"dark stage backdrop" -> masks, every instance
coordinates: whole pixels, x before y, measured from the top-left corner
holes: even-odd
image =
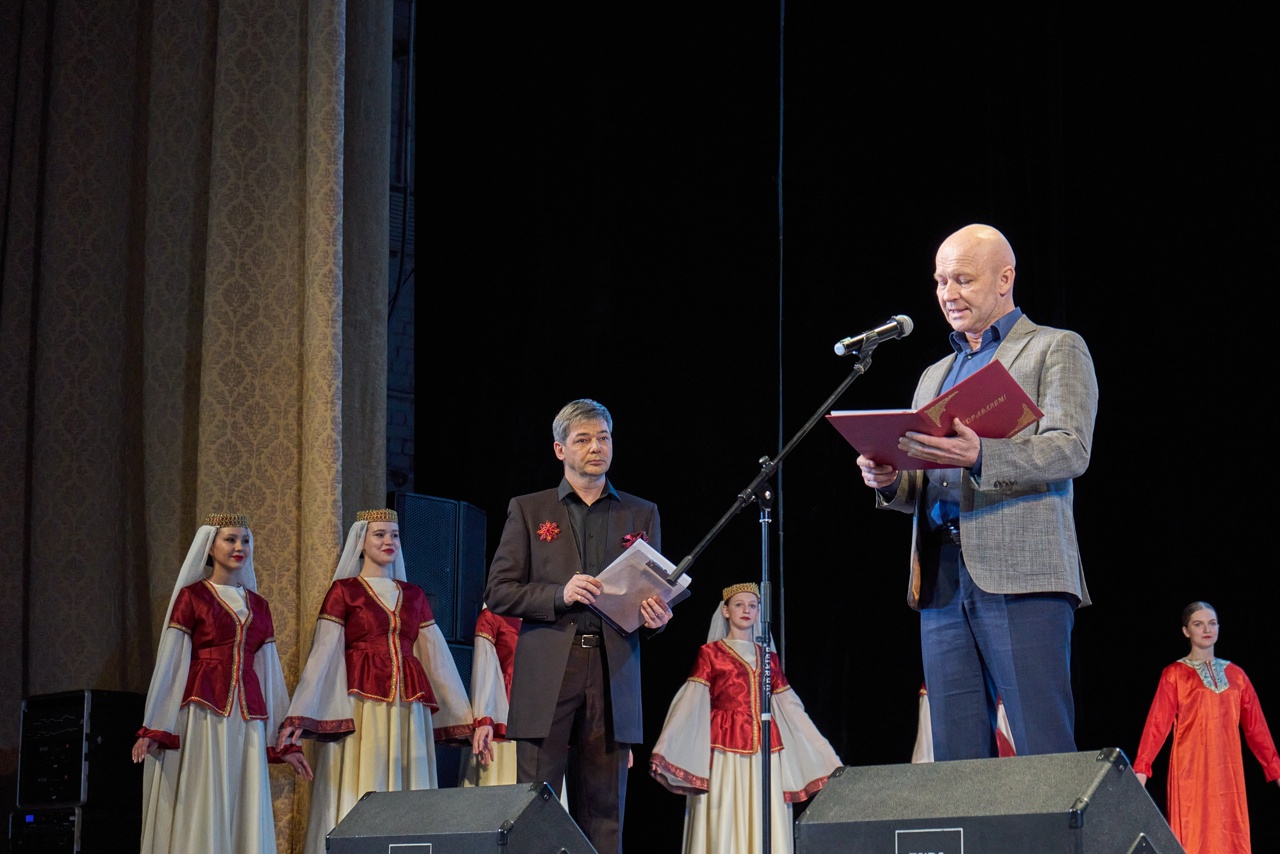
[[[758,459],[791,436],[853,367],[831,354],[833,342],[903,312],[915,319],[914,335],[878,349],[872,369],[837,402],[838,409],[907,406],[918,372],[948,350],[931,278],[934,248],[952,229],[977,220],[1001,227],[1018,252],[1017,300],[1034,321],[1079,330],[1095,356],[1101,395],[1091,468],[1077,483],[1077,512],[1093,606],[1078,612],[1075,665],[1080,749],[1117,746],[1133,757],[1160,669],[1187,649],[1176,619],[1184,603],[1201,597],[1217,604],[1224,628],[1217,652],[1248,670],[1267,710],[1280,720],[1280,682],[1270,618],[1273,442],[1260,413],[1274,386],[1260,331],[1276,310],[1261,201],[1276,189],[1263,105],[1273,100],[1251,57],[1256,21],[1161,20],[1158,30],[1079,18],[1050,3],[1023,21],[929,18],[920,6],[857,16],[825,4],[790,4],[786,25],[785,252],[780,299],[777,201],[779,16],[776,5],[693,3],[674,7],[540,4],[498,16],[464,4],[428,4],[422,26],[420,220],[428,224],[418,316],[418,491],[472,502],[488,512],[491,554],[511,496],[557,484],[549,421],[562,403],[584,395],[602,400],[615,414],[615,484],[660,503],[666,554],[686,556],[756,473]],[[920,677],[918,619],[905,605],[909,518],[876,512],[854,469],[855,452],[821,422],[784,464],[772,563],[785,571],[775,626],[785,638],[785,670],[819,726],[849,765],[906,762],[913,744]],[[665,633],[645,644],[646,737],[650,745],[701,641],[722,585],[759,576],[760,529],[752,506],[739,514],[692,568],[694,594]],[[648,779],[641,744],[632,778],[626,838],[634,849],[676,850],[684,803]],[[1279,792],[1245,758],[1256,851],[1280,846]],[[1151,794],[1163,806],[1165,778],[1159,765]]]

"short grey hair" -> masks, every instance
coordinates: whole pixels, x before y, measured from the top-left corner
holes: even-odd
[[[606,407],[594,400],[588,399],[578,399],[567,404],[558,412],[553,421],[553,437],[555,441],[564,444],[567,440],[572,426],[578,422],[600,420],[604,422],[608,430],[612,433],[613,425],[612,418]]]

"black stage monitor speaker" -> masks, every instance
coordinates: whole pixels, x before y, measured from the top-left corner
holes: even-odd
[[[144,695],[127,691],[80,690],[26,697],[23,701],[21,718],[17,802],[20,807],[88,805],[97,807],[119,805],[140,810],[142,786],[142,766],[133,764],[129,755],[143,716]]]
[[[133,810],[108,807],[74,806],[44,807],[13,811],[10,815],[9,854],[115,854],[126,851],[136,851],[141,834],[140,794],[139,802]]]
[[[427,595],[437,624],[448,641],[470,643],[473,639],[476,619],[481,609],[486,576],[486,516],[483,510],[465,502],[406,492],[396,492],[388,496],[388,505],[397,511],[406,569],[407,580],[423,588]]]
[[[436,742],[434,746],[437,772],[437,785],[442,788],[458,786],[462,776],[465,754],[472,752],[469,741],[465,743]],[[471,644],[451,643],[448,646],[464,686],[471,686],[472,664],[475,647]]]
[[[834,775],[795,823],[796,854],[908,854],[912,852],[1008,854],[1185,854],[1163,817],[1134,774],[1124,753],[1115,747],[1102,751],[902,765],[845,767]]]
[[[532,784],[376,793],[367,793],[327,837],[329,854],[445,854],[597,854],[548,785]]]

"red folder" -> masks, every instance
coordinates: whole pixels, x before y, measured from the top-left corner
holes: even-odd
[[[952,424],[956,417],[983,438],[1009,438],[1043,417],[1043,413],[998,360],[994,361],[917,410],[874,410],[834,411],[825,417],[860,454],[881,464],[890,464],[901,470],[943,468],[947,466],[912,458],[898,448],[898,439],[910,431],[939,436],[953,435]]]

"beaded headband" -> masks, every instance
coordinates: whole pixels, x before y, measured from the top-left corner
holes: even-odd
[[[739,593],[749,592],[754,594],[759,600],[760,594],[758,583],[751,582],[749,583],[740,583],[724,588],[722,596],[722,602],[726,603],[735,595]]]
[[[247,514],[233,513],[211,513],[204,520],[205,525],[221,528],[222,527],[249,527]]]
[[[396,511],[391,509],[375,509],[360,511],[356,514],[356,520],[367,522],[387,522],[398,523],[398,515]]]

